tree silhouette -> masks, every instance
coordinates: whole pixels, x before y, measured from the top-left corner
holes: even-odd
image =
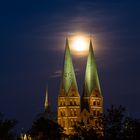
[[[112,104],[111,108],[107,109],[106,113],[102,114],[98,117],[97,122],[100,125],[93,125],[87,124],[89,125],[85,125],[82,123],[77,123],[74,127],[74,134],[70,136],[70,139],[73,140],[93,140],[91,139],[98,140],[139,140],[140,138],[140,120],[131,118],[126,116],[126,110],[123,106],[115,107]]]
[[[121,106],[120,106],[117,108],[116,108],[112,105],[110,109],[107,109],[106,115],[105,113],[103,116],[103,120],[104,134],[104,138],[107,140],[113,140],[111,139],[117,140],[122,138],[123,134],[123,128],[124,118],[125,108]]]
[[[16,136],[13,130],[14,126],[15,127],[17,123],[17,121],[8,119],[4,119],[3,115],[1,113],[0,116],[0,140],[15,140],[16,138],[15,139]]]
[[[94,140],[92,139],[97,140],[101,140],[103,136],[102,137],[101,131],[101,127],[98,125],[95,126],[95,125],[88,124],[84,125],[84,123],[78,123],[72,127],[74,128],[73,133],[73,134],[69,136],[71,140]]]
[[[138,119],[132,119],[134,118],[127,117],[125,120],[124,124],[123,135],[125,140],[136,140],[140,139],[140,120]]]
[[[56,123],[54,121],[42,118],[37,119],[39,120],[34,121],[32,127],[29,131],[28,134],[30,134],[31,137],[35,140],[58,140],[62,138],[64,136],[63,131],[64,131],[62,127]]]
[[[103,116],[104,138],[106,140],[136,140],[140,139],[140,134],[139,136],[140,128],[140,120],[135,119],[126,116],[126,110],[123,106],[115,107],[112,105],[110,109],[107,109],[107,113],[103,115]]]

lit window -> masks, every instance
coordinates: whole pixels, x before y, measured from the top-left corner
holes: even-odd
[[[100,106],[100,102],[98,100],[97,105]]]
[[[76,116],[76,110],[74,110],[74,116]]]
[[[70,116],[73,116],[73,110],[71,108],[70,112]]]
[[[70,105],[72,105],[72,101],[70,101]]]
[[[97,114],[98,117],[100,115],[100,111],[98,109]]]
[[[61,110],[60,112],[60,116],[63,116],[63,114]]]
[[[95,124],[97,127],[98,122],[99,121],[95,120]]]
[[[65,121],[63,121],[63,127],[65,127]]]
[[[96,111],[94,109],[93,114],[95,117],[96,115]]]

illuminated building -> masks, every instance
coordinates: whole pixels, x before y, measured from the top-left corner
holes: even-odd
[[[83,93],[81,99],[78,89],[74,69],[71,57],[68,39],[66,39],[65,51],[63,64],[63,68],[59,93],[58,98],[58,112],[57,116],[58,124],[59,124],[63,127],[64,127],[66,134],[68,134],[72,133],[73,125],[77,122],[82,122],[86,125],[90,123],[90,124],[95,125],[98,117],[103,111],[103,98],[101,92],[98,75],[93,50],[91,39],[90,42],[89,49],[86,67],[85,78],[84,82]]]

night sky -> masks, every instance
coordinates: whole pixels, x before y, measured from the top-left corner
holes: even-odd
[[[122,105],[126,107],[129,115],[136,118],[140,118],[140,70],[140,2],[125,0],[114,0],[114,2],[107,0],[50,0],[42,1],[24,0],[12,1],[0,1],[0,110],[7,118],[16,118],[19,122],[18,127],[28,129],[31,125],[31,123],[37,114],[42,112],[44,108],[45,90],[46,86],[48,86],[50,101],[52,110],[56,111],[57,98],[60,82],[60,73],[62,69],[63,62],[64,48],[66,36],[72,36],[79,34],[92,35],[93,45],[100,80],[102,92],[104,99],[104,107],[105,109],[112,104],[117,105]],[[86,56],[80,57],[72,54],[80,94],[81,95],[84,76],[86,60]]]

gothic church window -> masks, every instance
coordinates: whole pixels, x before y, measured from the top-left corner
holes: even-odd
[[[65,121],[63,121],[63,127],[65,127]]]
[[[94,110],[93,113],[94,116],[96,116],[96,110]]]
[[[73,105],[72,100],[70,100],[70,105]]]
[[[63,114],[61,110],[60,112],[60,116],[63,116]]]
[[[74,110],[74,116],[76,116],[76,110]]]
[[[98,122],[99,121],[95,120],[95,124],[97,127]]]
[[[98,109],[97,114],[98,117],[100,115],[100,111]]]
[[[73,110],[71,108],[70,112],[70,116],[73,116]]]
[[[93,101],[93,105],[95,106],[96,105],[96,101]]]
[[[70,105],[72,105],[72,101],[70,101]]]
[[[74,126],[73,125],[73,120],[71,118],[70,123],[70,127]]]
[[[61,117],[65,116],[65,111],[60,111],[60,116],[63,116]]]
[[[100,102],[98,100],[97,105],[100,106]]]

